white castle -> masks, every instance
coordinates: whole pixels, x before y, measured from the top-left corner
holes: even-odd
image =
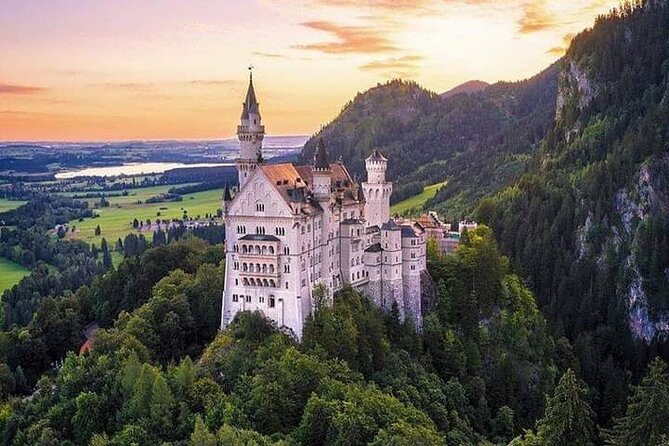
[[[282,328],[290,329],[296,337],[301,338],[305,319],[314,311],[317,299],[313,292],[319,284],[324,286],[327,302],[331,302],[332,294],[347,284],[362,292],[378,306],[389,309],[396,303],[401,317],[411,317],[418,326],[422,324],[421,303],[421,281],[426,275],[426,235],[421,225],[410,222],[396,223],[389,214],[392,183],[385,179],[388,160],[376,149],[366,160],[367,181],[360,184],[353,180],[343,162],[330,162],[323,140],[319,140],[312,165],[298,166],[291,163],[266,164],[262,155],[262,142],[265,134],[251,76],[237,133],[240,144],[240,155],[236,161],[240,186],[234,198],[226,187],[223,206],[226,229],[226,270],[221,327],[227,326],[239,311],[260,311]]]

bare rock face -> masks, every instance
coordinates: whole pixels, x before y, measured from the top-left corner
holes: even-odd
[[[423,271],[420,276],[421,288],[421,311],[423,317],[430,313],[436,304],[437,298],[437,293],[436,286],[431,276],[427,271]]]
[[[636,182],[631,189],[621,189],[616,196],[616,208],[622,224],[621,233],[627,245],[632,246],[637,225],[652,215],[660,213],[669,214],[669,155],[664,155],[645,164],[640,168]],[[625,271],[629,279],[625,290],[618,290],[624,296],[628,311],[628,323],[630,330],[636,338],[649,343],[655,338],[669,338],[669,313],[658,313],[651,310],[648,297],[643,286],[643,278],[638,267],[638,261],[632,249],[632,253],[627,256],[625,263]],[[669,271],[665,271],[665,280],[669,280]]]

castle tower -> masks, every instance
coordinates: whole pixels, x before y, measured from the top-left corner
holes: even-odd
[[[239,185],[240,190],[258,165],[264,162],[262,156],[262,142],[265,134],[264,127],[261,122],[259,107],[254,89],[251,70],[249,84],[241,116],[241,122],[237,129],[237,135],[240,142],[240,155],[236,162],[238,171]]]
[[[232,201],[232,196],[228,185],[226,182],[226,184],[223,196],[223,210],[224,216],[227,216],[228,210],[229,207]]]
[[[365,217],[367,226],[381,226],[389,220],[390,216],[390,197],[392,193],[392,183],[387,181],[385,177],[387,168],[387,160],[378,150],[374,150],[374,153],[365,160],[368,179],[362,184],[365,200]]]
[[[312,191],[317,201],[326,201],[330,199],[331,185],[331,170],[327,152],[322,138],[318,139],[316,152],[314,157],[313,172],[313,178]]]

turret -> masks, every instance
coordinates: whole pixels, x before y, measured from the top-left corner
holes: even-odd
[[[259,104],[257,100],[253,84],[252,71],[250,73],[249,84],[240,120],[240,124],[237,129],[237,133],[240,144],[240,154],[237,163],[240,190],[258,165],[264,162],[262,155],[262,143],[265,133],[259,110]],[[253,68],[249,66],[249,71]]]
[[[330,199],[331,185],[331,176],[332,174],[327,152],[322,138],[318,139],[316,152],[314,157],[313,172],[313,177],[312,192],[316,200],[321,201],[326,201]]]
[[[365,217],[367,226],[380,226],[389,220],[390,212],[390,197],[392,193],[392,183],[387,181],[385,177],[387,168],[387,160],[377,149],[365,160],[368,180],[362,184],[365,201]]]
[[[232,201],[232,198],[230,190],[228,185],[226,182],[226,184],[223,197],[223,207],[224,215],[227,215],[228,209]]]

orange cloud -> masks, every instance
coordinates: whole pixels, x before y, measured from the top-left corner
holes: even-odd
[[[24,85],[6,84],[0,84],[0,94],[11,94],[22,95],[35,94],[40,93],[46,90],[46,89],[42,87],[28,86]]]
[[[530,33],[538,32],[557,27],[560,24],[546,9],[542,1],[535,3],[530,3],[526,5],[519,23],[520,27],[519,32],[527,34]]]
[[[386,36],[388,34],[379,29],[366,26],[346,26],[327,21],[313,21],[302,23],[302,25],[311,29],[323,31],[331,34],[339,40],[335,41],[300,45],[295,45],[294,48],[318,51],[330,54],[355,53],[385,53],[398,51],[400,49],[391,42]]]
[[[287,56],[280,54],[275,53],[271,53],[255,51],[255,52],[251,53],[255,56],[270,58],[287,58]]]
[[[418,66],[417,63],[424,59],[417,55],[408,55],[402,57],[385,59],[383,60],[378,60],[370,62],[359,67],[360,70],[365,71],[388,70],[392,73],[406,75],[417,70]]]
[[[560,57],[564,55],[568,49],[575,35],[570,33],[563,36],[563,42],[562,46],[557,46],[550,48],[546,53],[549,54]]]

